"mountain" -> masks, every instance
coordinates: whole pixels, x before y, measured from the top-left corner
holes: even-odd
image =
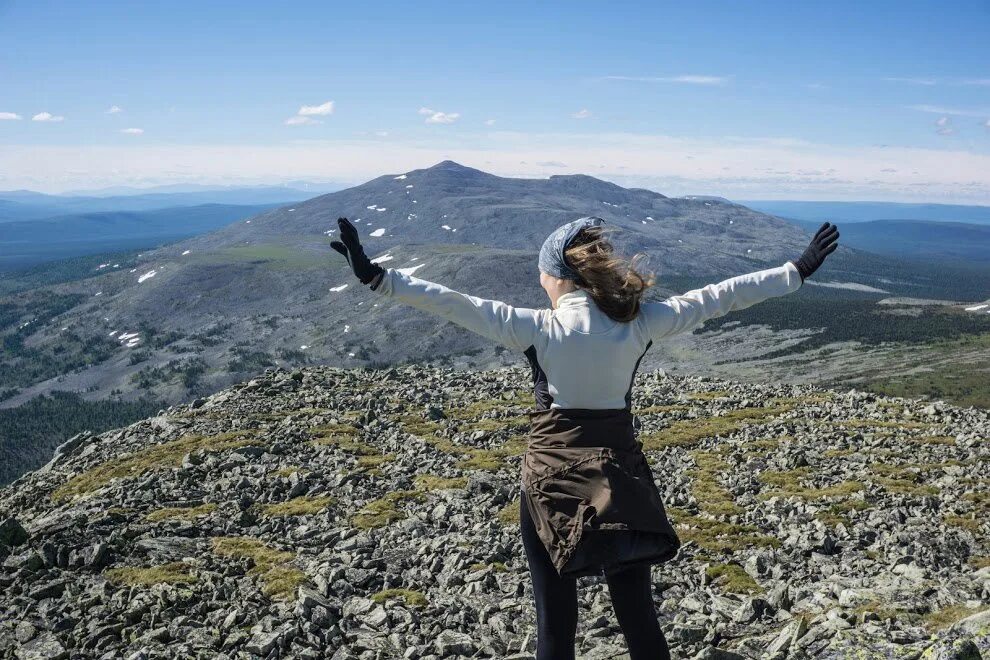
[[[184,186],[181,192],[140,192],[134,189],[132,194],[112,196],[71,196],[49,195],[27,191],[0,192],[0,224],[9,222],[46,219],[58,216],[111,212],[137,212],[214,204],[258,206],[269,207],[312,197],[312,192],[286,187],[254,187],[189,189]]]
[[[353,220],[371,257],[389,267],[414,269],[414,274],[469,294],[526,307],[549,306],[539,282],[536,255],[546,236],[559,225],[584,215],[598,215],[622,231],[617,243],[621,252],[645,252],[659,280],[647,299],[658,299],[739,274],[780,265],[803,252],[811,235],[791,222],[718,200],[672,198],[579,175],[532,179],[503,178],[447,161],[428,168],[381,176],[359,186],[276,208],[202,235],[107,262],[80,261],[47,280],[37,274],[19,279],[0,300],[0,406],[15,416],[34,416],[36,408],[24,406],[41,395],[65,390],[89,403],[148,400],[176,403],[203,396],[276,365],[385,366],[415,362],[464,368],[489,368],[523,363],[526,359],[468,331],[413,308],[379,298],[358,284],[344,259],[329,247],[339,215]],[[990,267],[901,261],[843,245],[799,292],[711,321],[703,327],[651,347],[640,365],[748,380],[885,388],[979,406],[989,406],[990,316],[964,310],[990,291]],[[8,455],[38,455],[11,445]],[[915,305],[916,300],[941,300],[942,304]],[[40,282],[31,289],[19,282]]]
[[[200,206],[169,208],[146,211],[112,211],[85,213],[28,220],[0,223],[0,272],[69,257],[132,248],[152,247],[216,229],[267,209],[272,205],[241,206],[237,205],[209,204]]]
[[[878,254],[915,259],[943,259],[953,263],[990,263],[990,225],[942,221],[893,220],[875,220],[873,221],[840,223],[841,243]],[[817,230],[821,222],[799,220],[795,223],[812,233]]]
[[[238,385],[100,435],[81,433],[62,445],[48,464],[0,491],[0,657],[457,658],[532,659],[536,641],[532,587],[519,532],[519,471],[533,398],[528,368],[468,371],[410,365],[386,370],[325,367],[269,371]],[[632,393],[642,447],[682,546],[676,558],[654,571],[654,603],[674,658],[799,658],[896,657],[977,658],[990,641],[988,515],[985,485],[990,465],[990,411],[871,394],[774,383],[748,384],[640,371]],[[602,576],[580,579],[577,648],[582,659],[628,658]]]
[[[90,190],[67,191],[60,196],[112,197],[157,194],[224,193],[234,195],[256,196],[273,195],[273,199],[284,200],[296,199],[296,195],[301,192],[332,192],[345,186],[333,183],[321,183],[302,181],[291,181],[278,186],[270,185],[245,185],[237,186],[190,184],[172,184],[147,187],[119,186]]]
[[[827,202],[805,201],[763,200],[747,200],[738,202],[757,210],[778,216],[799,220],[822,222],[826,221],[851,223],[878,220],[907,220],[990,224],[990,206],[898,203],[884,202]]]

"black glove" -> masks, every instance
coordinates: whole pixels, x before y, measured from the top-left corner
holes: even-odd
[[[819,268],[827,255],[834,251],[838,245],[837,240],[839,236],[838,227],[826,221],[817,231],[808,247],[798,259],[790,261],[797,267],[802,278],[802,282]]]
[[[335,250],[346,257],[354,273],[363,284],[368,284],[376,280],[378,276],[385,273],[385,269],[378,265],[371,262],[365,253],[359,239],[357,230],[347,218],[338,218],[341,241],[332,241],[330,245]]]

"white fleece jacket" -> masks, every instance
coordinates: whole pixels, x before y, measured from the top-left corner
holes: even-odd
[[[783,265],[738,276],[656,302],[642,302],[640,314],[631,322],[616,322],[601,311],[587,292],[579,289],[559,296],[556,309],[517,308],[500,301],[478,298],[391,268],[387,269],[375,293],[434,314],[526,355],[532,367],[538,409],[549,407],[566,408],[613,409],[630,407],[632,383],[640,361],[653,342],[694,329],[706,321],[797,290],[802,286],[802,279],[795,265],[789,261]]]

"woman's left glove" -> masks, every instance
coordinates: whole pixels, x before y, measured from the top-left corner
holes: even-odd
[[[797,267],[802,278],[802,282],[819,268],[827,256],[833,252],[838,246],[837,240],[839,236],[838,228],[833,224],[826,222],[818,229],[811,242],[802,255],[798,259],[790,261]]]
[[[330,245],[335,250],[346,257],[356,277],[364,284],[368,284],[374,281],[380,275],[385,273],[385,269],[371,262],[366,255],[360,242],[357,229],[347,218],[338,218],[338,223],[341,241],[332,241]]]

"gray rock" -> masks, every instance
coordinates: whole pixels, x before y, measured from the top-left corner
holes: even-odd
[[[61,660],[69,657],[65,648],[55,635],[46,632],[39,635],[30,641],[22,645],[15,650],[15,657],[24,660]]]
[[[438,657],[443,658],[458,655],[472,655],[476,650],[476,645],[471,635],[464,633],[446,630],[438,635],[434,643],[434,648]]]
[[[28,538],[27,532],[21,525],[16,518],[10,517],[0,520],[0,546],[15,547],[27,542]]]

